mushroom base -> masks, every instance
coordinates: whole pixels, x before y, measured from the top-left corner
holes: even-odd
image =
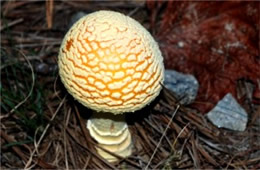
[[[98,113],[94,112],[92,116],[87,122],[87,127],[89,131],[91,136],[98,142],[98,147],[96,147],[98,154],[108,161],[113,162],[119,160],[114,156],[105,151],[106,150],[110,151],[110,152],[125,158],[126,157],[131,155],[132,151],[132,142],[131,135],[129,131],[128,127],[125,121],[125,116],[123,115],[114,115],[110,113],[102,113],[98,112]]]

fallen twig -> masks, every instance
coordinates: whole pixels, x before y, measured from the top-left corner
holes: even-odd
[[[7,24],[8,25],[1,26],[0,31],[0,32],[7,28],[9,28],[24,21],[24,20],[25,19],[22,18],[18,19]]]

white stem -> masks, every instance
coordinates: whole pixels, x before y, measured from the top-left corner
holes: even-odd
[[[120,114],[121,115],[114,115],[110,113],[95,112],[92,116],[88,121],[87,123],[87,127],[89,131],[91,136],[97,141],[99,146],[109,151],[119,155],[123,157],[125,157],[129,156],[132,152],[132,144],[131,135],[129,131],[128,127],[125,121],[125,116]],[[104,158],[111,162],[118,160],[113,156],[106,152],[101,149],[97,148],[98,153]]]

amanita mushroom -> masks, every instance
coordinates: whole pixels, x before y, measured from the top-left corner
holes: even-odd
[[[148,31],[135,20],[118,12],[106,11],[99,11],[87,15],[83,17],[73,25],[66,35],[61,46],[58,58],[59,72],[62,82],[70,94],[83,105],[95,111],[87,123],[90,134],[98,143],[100,147],[110,151],[123,157],[129,156],[132,151],[132,139],[127,125],[122,114],[126,112],[133,112],[142,108],[147,105],[157,97],[160,92],[162,83],[164,78],[164,71],[163,58],[157,44]],[[98,153],[110,162],[118,160],[113,156],[99,148],[97,148]]]

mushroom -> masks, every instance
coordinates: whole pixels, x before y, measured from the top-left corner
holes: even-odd
[[[133,112],[143,108],[156,98],[160,92],[162,83],[164,78],[164,71],[163,58],[157,44],[148,31],[135,20],[118,12],[108,11],[99,11],[87,15],[78,20],[70,29],[65,36],[61,45],[58,58],[59,72],[62,82],[69,93],[79,102],[83,105],[93,110],[93,115],[87,122],[87,127],[91,135],[98,143],[97,152],[103,157],[111,162],[118,160],[106,151],[107,150],[123,157],[131,156],[132,150],[132,138],[125,120],[123,112]]]

